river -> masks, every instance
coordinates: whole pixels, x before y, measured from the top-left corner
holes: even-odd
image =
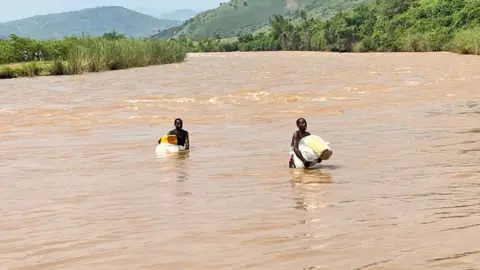
[[[184,63],[73,76],[23,78],[0,81],[0,207],[0,269],[363,269],[480,269],[480,99],[480,57],[444,53],[389,53],[345,54],[302,52],[227,53],[191,54]],[[316,170],[287,169],[290,140],[299,117],[306,117],[309,131],[332,143],[333,155]],[[159,137],[173,128],[173,120],[181,117],[191,138],[191,150],[188,155],[168,158],[156,156],[154,150]]]

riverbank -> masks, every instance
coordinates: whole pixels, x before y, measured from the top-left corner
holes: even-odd
[[[47,76],[72,75],[76,75],[88,72],[100,72],[112,70],[117,70],[129,68],[150,66],[181,62],[185,60],[188,55],[196,56],[204,54],[231,53],[268,53],[281,52],[279,51],[238,51],[218,51],[202,52],[197,50],[192,52],[186,52],[181,59],[156,64],[146,65],[130,66],[122,68],[109,68],[103,64],[103,68],[93,69],[95,61],[83,60],[82,61],[81,67],[77,69],[68,61],[35,61],[19,63],[15,63],[0,65],[0,79],[8,79],[24,77]],[[443,53],[471,55],[480,55],[480,47],[476,46],[470,46],[466,48],[460,47],[456,50],[446,51],[435,51],[437,53]],[[304,51],[298,50],[296,51],[284,51],[287,52],[312,53],[350,54],[354,55],[359,53],[364,54],[392,53],[392,52],[382,52],[376,51],[364,52],[360,51],[344,52],[320,51]],[[398,51],[393,53],[432,53],[433,51],[427,51],[421,52],[412,50],[410,51]]]
[[[158,40],[107,39],[103,38],[74,38],[60,41],[54,46],[48,41],[38,41],[27,39],[23,39],[35,44],[30,47],[35,48],[44,48],[43,52],[47,61],[35,61],[11,63],[0,65],[0,79],[55,75],[68,75],[81,74],[85,72],[98,72],[105,71],[174,63],[184,61],[189,49],[180,42],[173,40],[168,41]],[[0,48],[2,51],[21,52],[22,48],[14,40]]]
[[[52,68],[53,64],[51,61],[43,61],[35,62],[31,61],[33,62],[16,63],[0,65],[0,79],[16,78],[21,77],[25,77],[44,76],[51,75]]]
[[[236,39],[221,40],[209,39],[205,39],[198,41],[192,41],[184,38],[180,41],[188,47],[190,52],[231,52],[238,51],[242,52],[253,51],[300,51],[323,52],[358,53],[391,52],[450,52],[460,54],[480,55],[480,34],[480,27],[451,30],[447,36],[440,37],[435,34],[418,32],[405,35],[389,41],[388,42],[374,39],[379,37],[374,35],[362,38],[352,38],[349,40],[343,37],[338,37],[334,40],[329,41],[329,36],[322,32],[318,33],[313,32],[305,33],[301,29],[293,30],[282,37],[276,33],[249,35],[242,36]],[[295,29],[293,26],[288,29]],[[287,21],[286,26],[290,25]],[[280,32],[285,33],[282,29]],[[386,34],[383,36],[390,36]]]

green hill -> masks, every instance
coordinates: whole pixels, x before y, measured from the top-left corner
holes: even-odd
[[[331,18],[338,13],[348,11],[370,2],[374,0],[315,0],[303,8],[306,13],[307,17],[314,19],[321,20],[326,20]],[[293,22],[297,24],[302,21],[299,11],[289,16],[284,16],[287,18],[293,19]],[[267,33],[271,28],[270,24],[267,24],[262,27],[257,29],[254,33],[257,34],[262,32]]]
[[[133,9],[132,10],[145,14],[161,19],[166,20],[172,20],[184,22],[184,21],[194,17],[194,16],[198,14],[199,13],[195,11],[190,9],[182,9],[171,11],[167,11],[169,12],[162,11],[156,8],[139,6]]]
[[[365,3],[372,1],[373,0],[314,0],[314,2],[309,5],[305,8],[308,16],[317,19],[328,19],[341,12],[353,9]]]
[[[191,37],[209,37],[217,35],[224,37],[229,37],[252,32],[268,24],[269,17],[276,14],[290,14],[299,8],[305,7],[316,0],[233,0],[226,3],[221,3],[218,8],[203,12],[192,18],[184,22],[183,26],[176,29],[162,32],[152,37],[155,38],[167,38],[173,35],[178,37],[183,35]]]
[[[450,51],[466,54],[480,54],[480,0],[367,0],[364,4],[346,12],[340,12],[327,20],[314,19],[308,16],[305,12],[301,12],[301,19],[297,21],[279,15],[274,17],[271,23],[271,28],[262,34],[241,36],[235,41],[222,43],[217,41],[201,42],[197,45],[198,51],[236,51],[312,50],[316,51],[359,52],[375,51],[380,52],[390,52],[409,51],[414,52],[441,51]]]
[[[181,25],[181,21],[171,20],[163,20],[118,6],[110,6],[108,7],[100,7],[68,12],[29,17],[29,18],[17,20],[0,24],[0,36],[7,36],[12,33],[17,35],[22,36],[40,39],[56,39],[74,35],[81,36],[82,34],[96,36],[114,30],[127,36],[132,37],[147,37],[160,31],[174,26]]]
[[[179,9],[181,10],[177,10],[170,12],[165,13],[159,16],[159,18],[169,20],[173,20],[184,21],[189,19],[193,17],[198,14],[198,12],[188,9]]]

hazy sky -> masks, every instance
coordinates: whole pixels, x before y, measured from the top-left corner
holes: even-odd
[[[99,6],[111,6],[109,5],[123,6],[127,8],[134,9],[140,7],[147,7],[166,12],[181,9],[188,8],[197,11],[209,9],[217,7],[221,1],[226,2],[228,0],[115,0],[82,0],[78,1],[70,0],[0,0],[0,22],[4,22],[28,17],[36,15],[41,15],[51,13],[55,13]]]

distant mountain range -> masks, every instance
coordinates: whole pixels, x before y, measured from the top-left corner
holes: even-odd
[[[219,37],[224,38],[236,36],[240,34],[255,33],[269,28],[269,20],[272,15],[279,14],[295,20],[300,20],[300,10],[304,10],[308,17],[326,19],[340,12],[352,9],[362,4],[373,0],[232,0],[221,3],[217,8],[198,13],[189,9],[184,9],[171,12],[162,12],[153,8],[139,7],[133,10],[118,6],[111,6],[91,8],[68,12],[36,16],[4,23],[0,23],[0,39],[7,37],[12,34],[40,39],[54,39],[69,36],[93,35],[97,36],[113,30],[129,37],[149,37],[161,39],[184,36],[191,37]]]
[[[154,8],[146,7],[138,7],[133,10],[161,19],[170,20],[182,21],[182,22],[187,20],[193,17],[199,13],[195,11],[190,9],[182,9],[173,11],[165,12],[159,10]]]
[[[198,12],[188,9],[179,9],[181,10],[177,10],[170,12],[165,13],[159,16],[160,19],[173,20],[185,21],[193,17],[198,14]]]
[[[204,37],[213,37],[218,36],[225,38],[260,31],[269,27],[269,19],[272,15],[279,14],[296,20],[300,20],[300,10],[306,11],[308,17],[326,19],[331,17],[339,12],[349,10],[362,4],[374,0],[232,0],[221,3],[217,8],[201,12],[192,18],[187,20],[181,25],[166,29],[151,37],[154,38],[165,39],[182,36],[199,38]]]
[[[4,23],[0,23],[0,36],[7,36],[13,33],[17,35],[40,39],[52,39],[61,38],[74,35],[76,36],[87,35],[97,36],[113,30],[129,37],[148,37],[162,30],[183,24],[181,20],[163,19],[158,18],[118,6],[109,6],[103,7],[91,8],[75,11],[36,16]]]

